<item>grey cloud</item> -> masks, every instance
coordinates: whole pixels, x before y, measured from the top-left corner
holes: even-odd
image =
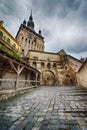
[[[81,4],[81,0],[65,0],[66,3],[68,7],[74,10],[78,10]]]
[[[0,12],[5,15],[15,15],[18,10],[17,8],[17,4],[16,1],[9,0],[9,3],[7,0],[3,0],[0,4]]]
[[[66,50],[72,53],[77,53],[80,54],[78,53],[83,52],[87,51],[87,42],[85,40],[84,42],[84,38],[83,40],[82,38],[80,42],[80,38],[79,41],[76,42],[76,45],[73,45],[73,42],[71,46],[67,48],[66,46]]]
[[[68,52],[78,57],[80,55],[81,57],[81,54],[84,55],[86,54],[87,42],[86,44],[87,38],[86,36],[87,32],[87,0],[25,0],[21,1],[21,0],[16,1],[18,0],[11,1],[13,0],[6,1],[8,0],[1,0],[0,3],[0,19],[3,19],[5,22],[5,26],[8,30],[9,32],[15,36],[21,23],[22,23],[25,17],[27,21],[28,19],[30,14],[31,8],[33,11],[33,15],[35,24],[35,28],[36,32],[41,26],[42,34],[44,36],[45,40],[46,51],[57,52],[61,49],[65,49]]]

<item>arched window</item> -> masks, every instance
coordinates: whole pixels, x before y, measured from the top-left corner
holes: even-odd
[[[30,43],[30,40],[27,42]]]
[[[25,40],[26,44],[27,42],[27,37]]]
[[[51,68],[51,64],[49,62],[47,65],[48,70],[49,69]]]
[[[53,68],[56,68],[56,63],[54,63],[53,66]]]

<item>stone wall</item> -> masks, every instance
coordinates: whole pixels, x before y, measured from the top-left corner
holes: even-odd
[[[82,67],[80,69],[77,74],[77,77],[78,85],[83,87],[87,88],[87,61],[84,63],[83,63]]]
[[[73,70],[74,72],[78,72],[78,71],[83,63],[79,60],[71,56],[68,56],[69,61],[69,65]]]
[[[5,89],[15,89],[15,85],[16,81],[15,83],[16,77],[16,73],[11,72],[13,73],[10,72],[8,72],[5,74],[4,75],[2,79],[10,79],[7,81],[1,81],[0,86],[0,90]],[[23,81],[19,81],[17,85],[18,88],[29,87],[30,85],[30,84]],[[25,80],[25,74],[26,73],[22,72],[19,77],[19,80]],[[28,72],[27,80],[30,80],[30,73]],[[12,80],[11,81],[11,79],[12,79]]]
[[[13,81],[9,80],[7,81],[1,81],[0,87],[0,91],[2,89],[14,89],[15,87],[15,81]],[[15,80],[16,78],[16,74],[15,73],[11,73],[7,72],[8,73],[4,74],[2,79],[14,79]]]
[[[42,84],[45,85],[58,86],[59,85],[75,85],[77,84],[76,79],[76,75],[75,73],[69,65],[66,53],[61,54],[44,52],[30,51],[29,54],[29,62],[31,66],[35,68],[41,72],[41,77],[40,79]]]

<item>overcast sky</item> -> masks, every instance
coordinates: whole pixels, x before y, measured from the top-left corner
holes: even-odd
[[[35,24],[35,29],[37,33],[39,29],[39,27],[42,31],[42,35],[44,36],[45,44],[45,51],[52,52],[56,53],[62,49],[63,49],[69,54],[78,58],[83,57],[87,57],[87,0],[0,0],[0,19],[3,20],[4,20],[4,27],[15,37],[20,25],[23,21],[25,18],[27,22],[28,21],[30,14],[32,8],[33,13],[33,17]]]

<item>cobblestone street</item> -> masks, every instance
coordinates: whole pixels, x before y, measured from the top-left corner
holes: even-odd
[[[87,130],[87,90],[84,89],[79,87],[41,87],[36,90],[32,92],[26,94],[22,96],[15,98],[10,101],[5,102],[1,104],[0,105],[0,130]]]

